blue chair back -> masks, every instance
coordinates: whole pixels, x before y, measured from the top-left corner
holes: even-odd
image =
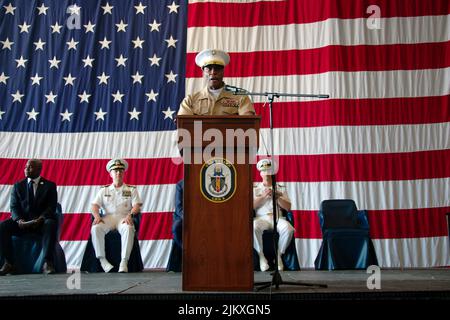
[[[356,205],[354,201],[350,199],[334,199],[330,200],[326,200],[322,201],[319,213],[319,217],[322,231],[333,228],[333,229],[340,228],[359,228],[360,224],[358,221],[358,211]]]

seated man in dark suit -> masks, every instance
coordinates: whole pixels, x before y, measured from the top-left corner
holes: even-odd
[[[57,189],[55,183],[47,180],[40,176],[42,169],[42,161],[37,159],[31,159],[27,161],[24,171],[26,178],[14,184],[11,196],[11,201],[10,205],[12,217],[0,223],[0,254],[5,260],[4,264],[0,270],[0,275],[5,275],[14,272],[14,265],[12,247],[12,236],[17,235],[22,235],[28,233],[41,233],[43,236],[42,243],[45,260],[43,267],[43,272],[47,274],[55,273],[53,261],[53,249],[55,246],[57,227],[56,217],[57,197]]]

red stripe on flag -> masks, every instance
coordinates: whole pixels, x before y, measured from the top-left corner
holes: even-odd
[[[380,45],[337,46],[333,45],[320,48],[300,50],[273,51],[237,53],[230,53],[230,62],[225,71],[227,77],[273,76],[284,75],[300,75],[313,74],[336,71],[345,71],[349,72],[362,71],[408,70],[419,69],[427,69],[444,68],[450,66],[450,41],[445,42],[431,43]],[[186,76],[190,78],[202,78],[201,70],[195,63],[196,53],[187,53]]]
[[[450,207],[442,207],[438,208],[411,209],[403,210],[391,210],[369,211],[369,220],[371,237],[376,239],[389,238],[408,238],[431,237],[435,237],[448,236],[448,231],[446,217],[446,213],[450,211]]]
[[[273,124],[274,128],[318,127],[321,126],[346,126],[412,124],[423,124],[447,122],[450,121],[450,95],[444,96],[409,98],[360,99],[333,99],[317,101],[299,102],[274,102],[274,111]],[[262,128],[269,128],[269,107],[263,107],[261,103],[257,103],[255,107],[257,114],[262,116],[261,123]]]
[[[438,237],[447,236],[448,232],[446,218],[446,214],[450,209],[450,207],[443,207],[439,208],[410,209],[398,210],[374,210],[368,211],[371,239],[413,238],[426,237]],[[318,211],[293,211],[294,217],[294,224],[296,229],[295,238],[318,239],[322,239],[322,234],[319,222]]]
[[[450,166],[444,164],[441,160],[450,158],[450,149],[442,150],[398,153],[354,154],[330,154],[279,156],[278,160],[280,169],[277,175],[277,180],[285,182],[294,182],[298,181],[305,182],[338,181],[379,181],[429,179],[446,177],[450,177]],[[261,177],[254,166],[254,179],[261,182]]]
[[[90,233],[92,221],[91,214],[87,213],[81,213],[77,214],[64,214],[63,226],[62,228],[60,240],[63,241],[73,241],[88,240]]]
[[[439,208],[405,209],[397,210],[369,210],[368,214],[370,229],[370,234],[373,239],[406,238],[435,237],[448,236],[447,221],[446,213],[450,211],[450,207],[441,207]],[[163,240],[172,239],[171,227],[172,225],[172,212],[154,212],[150,213],[143,213],[142,216],[139,234],[139,240]],[[87,240],[90,234],[91,220],[91,214],[81,213],[79,214],[65,214],[61,237],[61,241],[74,241]],[[318,211],[306,210],[293,210],[294,218],[295,234],[295,238],[318,239],[322,238],[318,216]],[[9,213],[2,212],[0,215],[0,220],[4,220],[10,217]]]
[[[151,213],[142,213],[140,226],[139,229],[139,240],[151,240],[172,239],[171,227],[172,223],[172,213],[166,212],[153,212]],[[88,240],[91,228],[91,214],[83,213],[78,214],[65,214],[61,238],[62,241],[73,241]]]
[[[380,8],[380,14],[381,18],[392,17],[400,17],[430,15],[444,15],[449,12],[448,1],[444,0],[433,0],[433,6],[426,1],[419,1],[410,6],[401,1],[379,0],[373,2],[356,0],[352,1],[344,1],[326,0],[322,1],[300,0],[245,3],[223,3],[213,2],[189,4],[188,27],[222,26],[227,27],[240,27],[262,25],[270,25],[304,23],[309,23],[334,18],[352,19],[357,18],[368,18],[373,12],[367,13],[368,6],[375,4]],[[232,12],[232,14],[217,14],[222,12]],[[215,19],[210,19],[212,14]]]
[[[100,159],[55,160],[53,159],[43,159],[43,165],[42,176],[54,182],[59,186],[103,185],[111,184],[111,178],[105,168],[106,164],[110,160]],[[125,175],[125,182],[133,185],[144,185],[173,184],[182,179],[182,165],[175,165],[170,158],[160,158],[156,159],[127,159],[129,167]],[[12,168],[0,176],[0,184],[12,184],[24,178],[23,171],[27,159],[0,159],[0,160],[0,166]]]
[[[296,155],[279,155],[280,170],[278,174],[278,180],[286,182],[295,181],[311,182],[318,181],[369,181],[426,179],[450,177],[450,166],[436,165],[442,163],[441,159],[450,158],[450,149],[445,150],[439,150],[397,153],[344,154]],[[111,183],[111,179],[105,171],[102,175],[92,175],[90,170],[94,167],[102,167],[105,160],[78,160],[74,161],[60,160],[44,160],[43,176],[52,181],[56,182],[58,186],[71,186],[75,182],[79,185],[105,185]],[[149,177],[141,172],[151,165],[153,161],[140,160],[141,166],[131,169],[126,178],[127,182],[133,185],[146,185]],[[172,165],[174,167],[158,174],[164,177],[166,184],[174,184],[182,179],[182,171],[179,166]],[[7,171],[0,179],[0,184],[13,184],[21,178],[16,171]],[[9,165],[19,166],[24,160],[7,159]],[[254,175],[256,181],[260,181],[260,177],[255,170]],[[66,172],[74,172],[78,171],[78,175],[67,175]],[[166,169],[170,167],[171,160],[167,159]],[[6,160],[0,158],[0,165]]]
[[[6,220],[10,218],[11,218],[11,214],[8,212],[0,212],[0,221]]]
[[[172,239],[172,233],[171,231],[173,215],[172,212],[154,212],[152,213],[146,213],[142,215],[139,234],[139,240],[153,240]]]

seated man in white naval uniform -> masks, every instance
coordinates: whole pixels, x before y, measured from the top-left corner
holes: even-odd
[[[109,272],[114,266],[106,259],[105,252],[105,236],[109,231],[117,229],[121,236],[121,260],[119,268],[119,272],[128,272],[128,262],[133,244],[135,232],[132,216],[139,214],[141,208],[142,202],[136,187],[124,183],[124,173],[128,168],[128,163],[122,159],[112,159],[107,164],[106,168],[110,175],[113,181],[112,185],[103,186],[96,196],[92,204],[92,212],[94,219],[91,230],[92,241],[96,256],[100,261],[101,265],[105,272]],[[104,216],[100,216],[100,208],[102,208]]]
[[[257,167],[263,180],[261,183],[256,183],[253,191],[255,216],[253,224],[254,230],[254,247],[259,256],[260,266],[261,271],[266,271],[270,268],[268,262],[263,252],[263,240],[262,238],[264,230],[274,230],[273,220],[272,183],[272,176],[275,172],[270,159],[262,159],[257,163]],[[283,187],[277,184],[276,196],[277,210],[277,229],[279,234],[278,249],[278,269],[283,271],[283,262],[281,258],[288,246],[293,236],[295,230],[292,226],[282,215],[280,207],[288,212],[291,208],[291,202]]]

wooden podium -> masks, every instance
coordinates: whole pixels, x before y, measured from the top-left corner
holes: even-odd
[[[253,214],[253,172],[251,163],[254,163],[258,145],[260,120],[260,116],[178,116],[177,121],[180,146],[183,150],[184,168],[184,201],[182,284],[183,291],[251,291],[253,287]],[[256,138],[236,138],[232,133],[242,136],[244,132]],[[214,141],[219,147],[215,151],[211,151],[211,145]],[[222,141],[218,135],[222,135]]]

